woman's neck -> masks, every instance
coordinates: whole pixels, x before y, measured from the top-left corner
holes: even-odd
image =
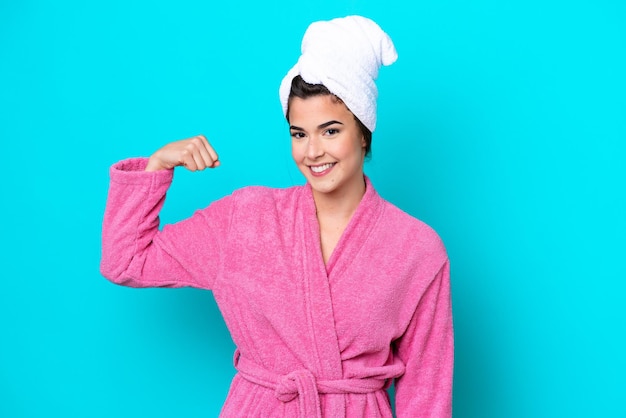
[[[358,206],[365,192],[366,188],[365,179],[362,177],[360,181],[351,187],[347,187],[328,193],[321,193],[313,190],[313,196],[315,203],[318,219],[321,217],[330,218],[337,218],[350,219],[352,215]]]
[[[316,207],[316,212],[319,227],[321,251],[324,263],[326,265],[358,206],[365,192],[366,187],[364,177],[359,182],[351,187],[345,188],[341,190],[337,190],[332,193],[320,193],[313,190],[313,195]]]

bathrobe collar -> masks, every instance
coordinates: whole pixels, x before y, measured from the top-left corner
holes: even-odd
[[[306,220],[316,248],[309,253],[318,259],[317,267],[322,269],[329,278],[341,275],[353,260],[379,219],[383,208],[383,200],[377,193],[368,177],[364,176],[366,187],[365,192],[361,200],[329,259],[328,263],[324,266],[321,250],[321,245],[319,227],[311,184],[307,183],[304,190],[303,206]]]

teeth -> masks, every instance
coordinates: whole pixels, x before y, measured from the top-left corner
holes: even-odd
[[[319,166],[312,166],[310,167],[312,171],[316,173],[320,173],[328,169],[334,165],[334,163],[329,163]]]

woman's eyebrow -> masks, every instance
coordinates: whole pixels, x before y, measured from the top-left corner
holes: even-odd
[[[319,125],[318,128],[319,129],[323,129],[329,126],[334,124],[338,124],[343,125],[343,123],[335,120],[331,120],[331,121],[326,122]],[[304,131],[304,129],[300,127],[294,125],[290,125],[290,130],[293,130]]]
[[[331,120],[331,121],[326,122],[318,126],[318,129],[322,129],[334,124],[338,124],[342,125],[344,124],[340,122],[335,120]]]

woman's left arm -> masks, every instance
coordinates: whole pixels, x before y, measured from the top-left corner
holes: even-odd
[[[454,345],[449,273],[449,262],[446,260],[423,295],[407,330],[396,346],[397,354],[406,366],[406,373],[395,381],[397,418],[409,417],[414,418],[450,418],[452,414],[452,390]]]

